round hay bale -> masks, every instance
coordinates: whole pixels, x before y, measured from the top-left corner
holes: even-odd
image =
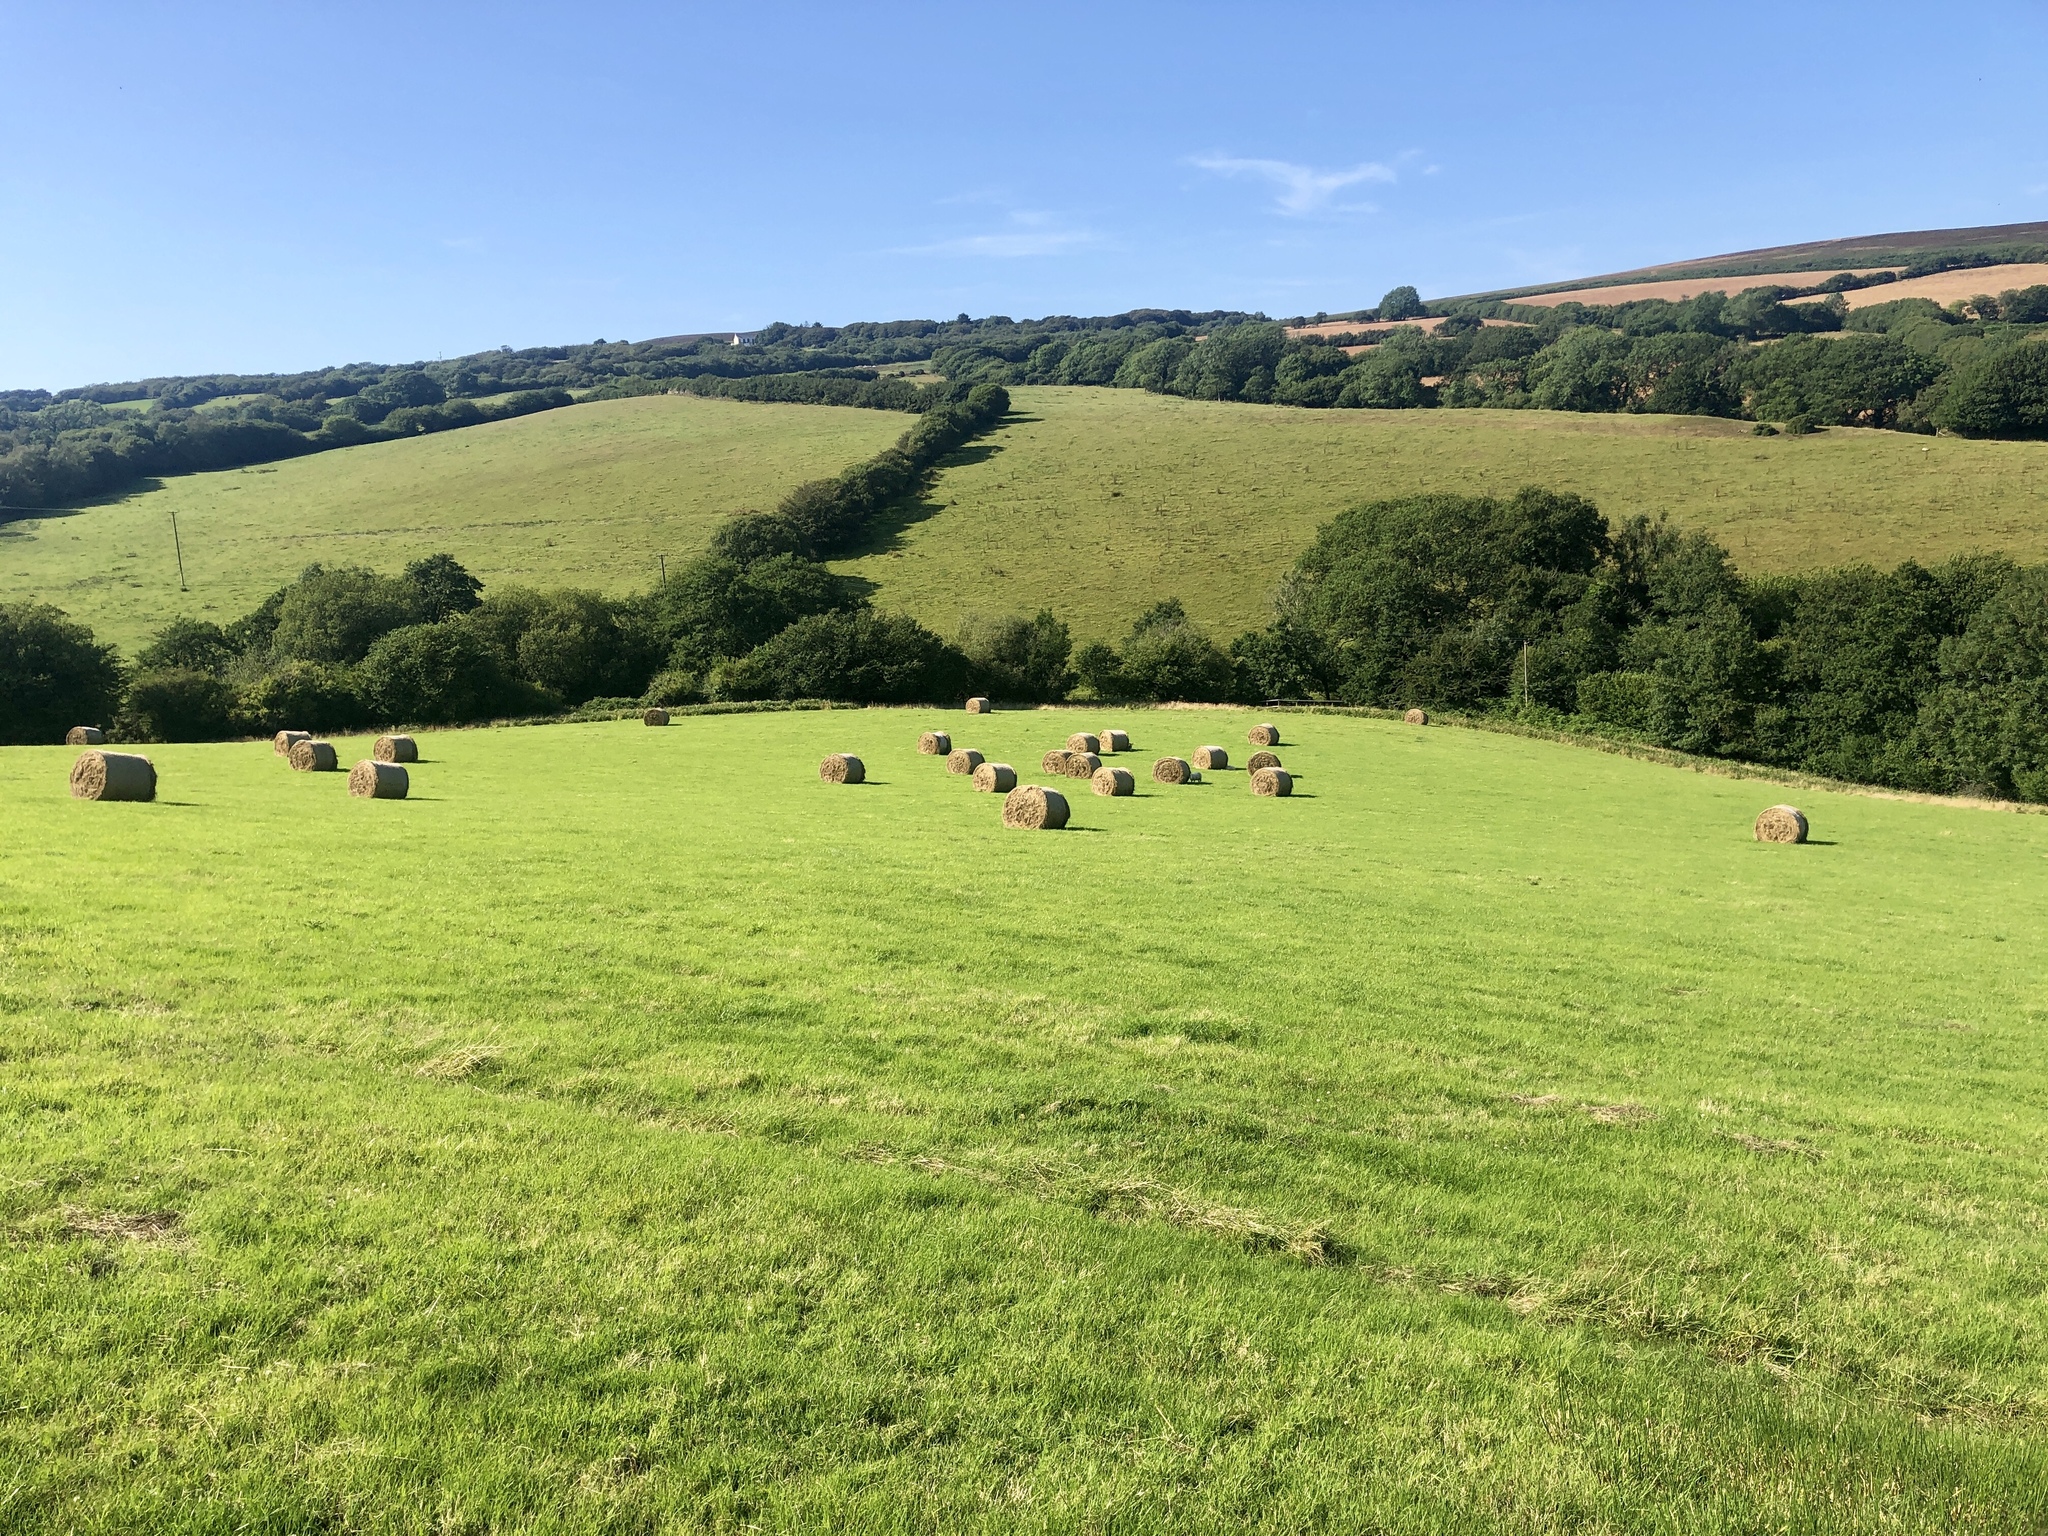
[[[1259,747],[1273,747],[1281,744],[1279,728],[1269,722],[1252,727],[1247,734],[1247,740],[1251,745]]]
[[[1429,722],[1429,716],[1425,710],[1418,708],[1411,708],[1405,712],[1403,719],[1406,724],[1417,726],[1426,726]]]
[[[670,716],[666,709],[658,707],[652,707],[645,710],[642,717],[644,725],[651,727],[658,727],[670,725]]]
[[[1066,745],[1068,751],[1077,753],[1098,754],[1104,749],[1098,737],[1089,733],[1075,733],[1068,738]]]
[[[985,760],[983,755],[977,750],[969,748],[960,748],[950,751],[947,760],[947,768],[950,773],[966,775],[972,775]]]
[[[1103,766],[1092,775],[1092,788],[1097,795],[1108,796],[1129,796],[1134,793],[1135,781],[1133,774],[1127,770],[1119,767]]]
[[[393,760],[364,759],[355,764],[350,771],[347,782],[349,795],[358,798],[389,799],[405,799],[409,791],[409,775],[405,767]]]
[[[1285,769],[1277,767],[1264,767],[1250,774],[1250,787],[1254,796],[1271,797],[1286,797],[1292,794],[1292,777]]]
[[[1263,768],[1278,768],[1282,766],[1281,760],[1274,752],[1262,750],[1254,753],[1248,758],[1245,765],[1246,771],[1254,773]]]
[[[972,784],[975,791],[1007,793],[1016,787],[1017,777],[1014,768],[1009,764],[985,762],[975,768],[972,777]]]
[[[288,730],[281,730],[273,737],[273,750],[276,755],[288,757],[293,746],[298,742],[312,739],[311,732]]]
[[[1090,779],[1102,765],[1098,756],[1091,752],[1068,751],[1065,755],[1064,767],[1060,770],[1065,776],[1081,779]]]
[[[414,763],[418,761],[418,751],[416,742],[412,737],[404,735],[385,735],[378,737],[373,746],[372,756],[376,761],[391,763]]]
[[[322,772],[338,770],[338,757],[335,749],[330,743],[309,739],[294,742],[287,757],[290,765],[295,771]]]
[[[1023,786],[1011,790],[1006,796],[1003,808],[1004,826],[1032,829],[1056,830],[1066,826],[1069,815],[1068,802],[1063,794],[1056,790],[1039,786]]]
[[[966,700],[965,713],[980,715],[992,713],[993,706],[990,698],[977,696]]]
[[[70,774],[70,792],[73,797],[86,800],[146,802],[155,799],[156,774],[152,761],[142,755],[88,750],[76,760]]]
[[[920,736],[918,747],[919,754],[945,756],[952,751],[949,733],[928,730]]]
[[[1131,739],[1127,732],[1120,729],[1106,729],[1099,733],[1100,746],[1098,750],[1105,753],[1119,753],[1131,751]]]
[[[858,757],[844,753],[833,753],[824,758],[820,764],[819,773],[821,780],[827,783],[860,784],[864,782],[864,765]]]
[[[1152,768],[1152,777],[1155,782],[1177,785],[1190,782],[1193,771],[1186,760],[1178,757],[1165,757],[1156,761]]]
[[[98,727],[78,726],[70,729],[65,736],[65,745],[79,747],[91,747],[103,745],[106,739],[103,731]]]
[[[1227,769],[1229,762],[1227,751],[1220,746],[1206,745],[1195,750],[1192,760],[1197,768],[1213,771]]]
[[[1754,825],[1754,838],[1761,842],[1784,843],[1804,843],[1808,836],[1808,823],[1802,812],[1790,805],[1780,804],[1768,808],[1759,815]]]
[[[1054,749],[1045,753],[1041,760],[1041,771],[1050,774],[1065,774],[1065,764],[1069,754],[1065,749]]]

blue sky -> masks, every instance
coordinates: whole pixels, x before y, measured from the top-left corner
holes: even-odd
[[[1367,306],[1397,282],[1441,295],[1819,237],[2048,218],[2048,9],[2034,3],[1930,12],[1925,6],[819,5],[49,5],[0,0],[0,387],[52,387],[163,373],[281,369],[791,321],[1114,312],[1136,306],[1239,307],[1281,315]]]

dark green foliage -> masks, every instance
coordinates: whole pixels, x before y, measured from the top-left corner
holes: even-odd
[[[1931,417],[1936,425],[1965,437],[2002,438],[2048,438],[2048,340],[2037,340],[2003,348],[1955,371]]]
[[[449,554],[441,553],[411,562],[405,569],[404,577],[418,592],[417,612],[425,622],[435,622],[474,610],[481,601],[482,583]]]
[[[638,697],[661,661],[661,647],[651,631],[595,592],[561,589],[548,591],[511,587],[497,590],[459,622],[465,630],[489,643],[504,674],[522,681],[565,704],[576,705],[598,697]]]
[[[420,589],[404,578],[383,577],[361,567],[328,568],[317,564],[308,568],[281,596],[269,648],[278,658],[345,663],[360,661],[380,636],[423,619]]]
[[[721,666],[712,676],[710,690],[715,698],[735,700],[818,698],[876,703],[954,703],[967,695],[968,658],[907,616],[862,610],[817,614],[801,620],[744,657]]]
[[[316,662],[292,661],[262,673],[239,688],[235,708],[239,727],[249,734],[266,735],[285,729],[328,731],[355,729],[370,722],[373,716],[353,668]]]
[[[224,671],[240,649],[218,625],[205,621],[181,617],[164,626],[152,642],[137,657],[137,666],[145,672],[179,669],[219,674]]]
[[[1243,694],[1250,699],[1320,699],[1333,697],[1343,678],[1337,657],[1321,633],[1283,619],[1267,630],[1246,632],[1233,641],[1230,652]]]
[[[1382,321],[1394,321],[1420,317],[1427,312],[1416,287],[1409,285],[1401,285],[1387,292],[1377,308],[1376,318]]]
[[[969,688],[993,698],[1017,702],[1056,703],[1064,699],[1075,681],[1069,666],[1072,644],[1068,626],[1049,611],[1043,610],[1029,620],[1021,615],[975,616],[963,623],[956,645],[970,662]]]
[[[507,674],[498,648],[469,620],[449,623],[412,625],[386,633],[372,647],[358,670],[359,687],[374,717],[385,722],[430,724],[455,723],[528,712],[545,701]]]
[[[1120,653],[1099,641],[1084,647],[1074,663],[1079,678],[1097,697],[1153,701],[1226,702],[1240,697],[1243,691],[1236,665],[1208,636],[1191,623],[1178,599],[1167,599],[1146,612],[1134,624]]]
[[[712,554],[675,572],[667,586],[647,600],[648,620],[671,668],[700,675],[722,660],[739,657],[802,618],[852,605],[854,599],[847,582],[819,564],[785,553],[742,563]]]
[[[1802,416],[1820,425],[1896,426],[1902,408],[1941,373],[1940,364],[1891,337],[1858,333],[1824,340],[1796,337],[1753,351],[1736,369],[1747,415],[1759,420],[1783,421]]]
[[[2048,800],[2048,567],[2034,567],[2012,574],[1972,616],[1963,633],[1942,642],[1939,658],[1940,683],[1922,707],[1920,736],[1939,786],[2039,801]]]
[[[0,604],[0,744],[49,744],[61,742],[68,730],[77,725],[106,725],[114,716],[123,685],[122,669],[112,648],[97,643],[88,627],[69,619],[61,610],[40,603]]]
[[[132,682],[120,718],[119,729],[121,736],[144,741],[183,742],[221,739],[234,733],[236,693],[225,680],[213,673],[182,668],[143,671]]]

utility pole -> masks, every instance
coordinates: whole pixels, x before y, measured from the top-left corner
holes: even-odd
[[[666,559],[665,554],[659,556],[661,576],[660,577],[660,585],[665,589],[666,581]]]
[[[174,509],[170,514],[174,538],[174,548],[176,552],[181,592],[188,591],[182,559],[182,549],[178,531],[176,514]]]
[[[1525,639],[1522,649],[1522,665],[1523,703],[1525,711],[1529,707],[1530,699],[1530,642]]]

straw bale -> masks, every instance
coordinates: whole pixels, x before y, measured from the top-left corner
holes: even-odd
[[[1068,751],[1078,753],[1099,754],[1104,748],[1098,736],[1084,732],[1072,734],[1065,743]]]
[[[1062,774],[1066,772],[1065,763],[1070,754],[1064,749],[1052,749],[1045,753],[1041,760],[1041,771],[1050,774]]]
[[[364,759],[354,765],[348,776],[348,793],[355,798],[405,799],[409,791],[409,775],[406,768],[391,760]]]
[[[1285,769],[1277,767],[1264,767],[1250,774],[1250,786],[1254,796],[1269,797],[1286,797],[1292,794],[1292,777]]]
[[[1032,829],[1056,830],[1064,827],[1068,822],[1069,808],[1065,796],[1057,790],[1040,786],[1024,786],[1013,789],[1006,796],[1003,808],[1004,826]]]
[[[824,758],[820,765],[819,774],[822,781],[829,783],[859,784],[864,782],[864,765],[858,757],[844,753],[833,753]]]
[[[1092,788],[1097,795],[1117,797],[1133,795],[1136,781],[1131,771],[1118,767],[1103,766],[1092,775]]]
[[[1227,769],[1229,762],[1227,751],[1222,746],[1206,745],[1196,749],[1192,759],[1195,766],[1201,769],[1213,771]]]
[[[1251,745],[1259,747],[1273,747],[1281,744],[1278,727],[1269,723],[1253,726],[1247,734],[1247,740]]]
[[[273,750],[276,755],[288,757],[292,747],[298,742],[312,739],[311,732],[288,730],[279,730],[273,738]]]
[[[103,731],[99,727],[85,726],[78,726],[70,729],[65,736],[65,745],[79,747],[91,747],[103,745],[106,739]]]
[[[1754,825],[1754,836],[1757,841],[1780,843],[1804,843],[1808,836],[1808,823],[1802,812],[1790,805],[1780,804],[1768,808],[1759,815]]]
[[[957,748],[950,752],[947,759],[947,770],[953,774],[971,775],[985,760],[983,754],[977,750],[969,748]]]
[[[949,733],[928,730],[920,736],[918,750],[921,754],[945,756],[952,751]]]
[[[1247,772],[1255,772],[1263,768],[1277,768],[1282,766],[1282,761],[1276,754],[1270,751],[1261,750],[1252,754],[1247,760],[1245,766]]]
[[[1014,768],[1009,764],[984,762],[975,769],[972,776],[972,784],[975,791],[1007,793],[1016,787],[1017,777]]]
[[[294,742],[287,757],[290,765],[296,771],[324,772],[338,770],[338,757],[335,749],[330,743],[309,739]]]
[[[70,792],[73,797],[88,800],[145,802],[155,799],[156,773],[151,759],[135,754],[87,750],[76,760],[70,774]]]
[[[1082,779],[1092,778],[1096,771],[1102,766],[1099,757],[1091,752],[1068,751],[1064,756],[1064,765],[1060,770],[1065,776]]]
[[[1152,769],[1152,777],[1155,782],[1178,785],[1190,782],[1193,771],[1186,760],[1178,757],[1163,757],[1155,762]]]
[[[989,698],[977,696],[966,700],[965,712],[971,714],[987,714],[992,713],[992,703]]]
[[[412,737],[404,735],[383,735],[374,742],[372,755],[377,761],[395,763],[413,763],[418,761],[418,751],[416,742]]]
[[[1418,708],[1410,708],[1404,715],[1404,722],[1409,725],[1422,726],[1429,724],[1429,716],[1425,710]]]
[[[1099,751],[1107,753],[1119,753],[1131,751],[1131,740],[1127,732],[1120,729],[1106,729],[1099,733],[1100,744]]]
[[[645,726],[656,727],[666,726],[670,724],[670,714],[665,708],[651,707],[644,711],[642,718]]]

